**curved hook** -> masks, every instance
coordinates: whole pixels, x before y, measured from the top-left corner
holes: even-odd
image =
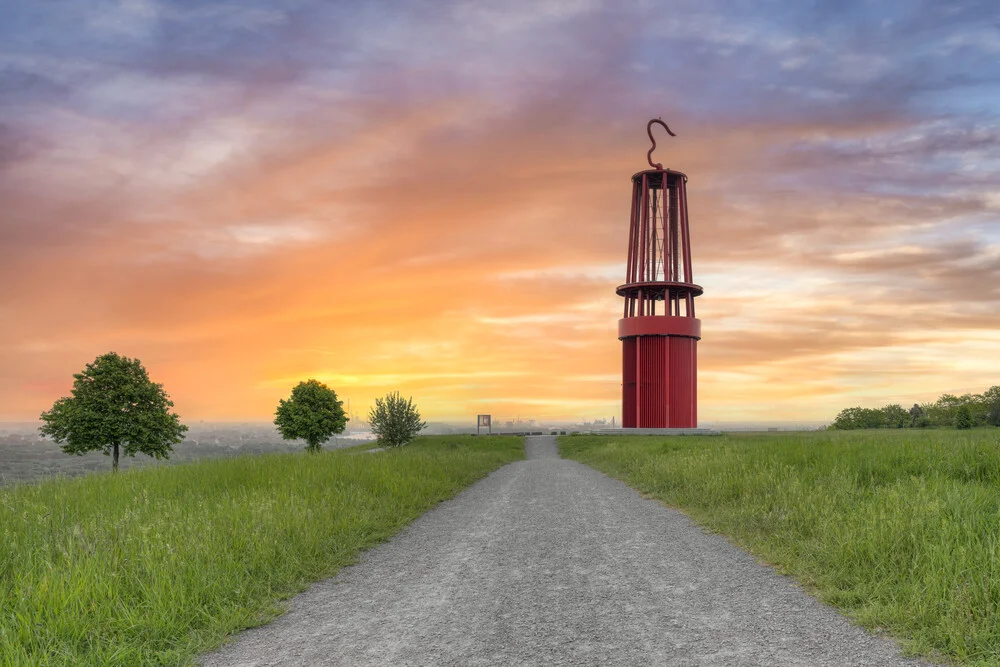
[[[661,170],[663,169],[662,164],[658,163],[653,163],[651,156],[656,147],[656,142],[652,134],[652,127],[655,122],[663,126],[667,133],[671,136],[677,136],[667,125],[661,118],[651,119],[647,125],[647,133],[652,145],[647,154],[647,161],[654,169]]]

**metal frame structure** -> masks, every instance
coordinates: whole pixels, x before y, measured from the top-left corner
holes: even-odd
[[[646,157],[652,169],[633,174],[626,282],[615,290],[625,299],[623,317],[619,322],[618,338],[623,342],[623,393],[622,424],[623,428],[693,428],[697,426],[697,342],[701,336],[701,321],[695,317],[694,298],[703,294],[703,289],[693,281],[685,174],[652,162],[652,153],[656,146],[651,127],[658,122],[672,136],[676,136],[661,119],[652,119],[646,127],[652,145]]]

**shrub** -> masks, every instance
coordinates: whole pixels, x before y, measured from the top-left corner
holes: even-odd
[[[411,399],[403,400],[398,392],[393,392],[382,398],[377,398],[375,407],[370,410],[369,419],[372,431],[376,436],[380,445],[387,447],[395,447],[404,445],[413,439],[427,424],[420,419],[420,415]]]
[[[957,408],[955,412],[954,425],[956,429],[970,429],[973,425],[973,418],[970,410],[968,406],[963,404]]]

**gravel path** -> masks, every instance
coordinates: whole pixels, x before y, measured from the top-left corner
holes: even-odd
[[[587,467],[558,457],[554,436],[527,439],[528,460],[508,465],[421,518],[391,541],[367,553],[360,563],[292,600],[289,613],[269,625],[242,633],[234,643],[203,659],[207,667],[285,665],[803,665],[922,665],[902,658],[893,642],[869,635],[718,536],[706,534],[683,515],[640,496],[625,485]]]

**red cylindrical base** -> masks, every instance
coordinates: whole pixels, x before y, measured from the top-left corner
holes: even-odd
[[[622,425],[626,428],[697,428],[697,358],[696,353],[697,337],[661,335],[637,335],[623,338],[623,406]]]

